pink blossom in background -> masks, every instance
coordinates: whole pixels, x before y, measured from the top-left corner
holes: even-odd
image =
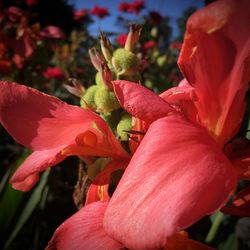
[[[48,38],[59,39],[63,39],[65,38],[65,34],[63,32],[59,27],[55,26],[48,26],[44,28],[38,33],[43,37]]]
[[[19,21],[22,16],[23,16],[23,12],[20,8],[13,6],[9,7],[6,11],[6,13],[10,21],[15,22]]]
[[[85,18],[88,14],[88,10],[86,9],[79,9],[81,10],[76,10],[74,13],[74,19],[75,21],[79,21]]]
[[[26,5],[32,7],[30,6],[34,6],[38,4],[39,2],[39,0],[26,0]]]
[[[151,49],[155,47],[157,44],[154,40],[150,40],[146,42],[142,45],[142,47],[145,51],[146,49],[146,51]]]
[[[48,67],[44,73],[43,74],[44,77],[48,79],[54,79],[63,80],[65,79],[65,75],[61,69],[62,68],[56,67]]]

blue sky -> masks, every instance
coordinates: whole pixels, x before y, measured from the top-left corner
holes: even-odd
[[[173,29],[173,36],[177,36],[177,26],[176,22],[177,18],[181,15],[184,10],[191,6],[196,6],[194,7],[200,8],[204,6],[204,0],[145,0],[146,8],[140,13],[142,14],[146,13],[150,10],[154,10],[159,12],[164,16],[170,16],[170,23]],[[86,8],[90,10],[93,6],[98,5],[108,8],[111,15],[101,20],[95,17],[94,18],[94,23],[90,25],[89,29],[92,35],[97,35],[100,29],[104,31],[121,32],[120,28],[116,25],[116,16],[119,14],[117,8],[119,2],[123,2],[125,1],[111,0],[105,0],[107,1],[99,0],[94,0],[90,1],[82,0],[68,0],[70,4],[74,5],[76,9]],[[136,16],[132,14],[125,14],[123,15],[135,20]],[[124,0],[127,2],[131,2],[131,0]]]

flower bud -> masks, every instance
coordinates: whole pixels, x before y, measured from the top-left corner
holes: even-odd
[[[131,75],[135,74],[138,71],[139,67],[139,61],[135,54],[122,48],[118,48],[113,54],[112,60],[112,64],[114,68],[118,75],[119,75],[123,74],[128,76]]]
[[[97,107],[97,111],[104,114],[120,108],[119,102],[118,101],[113,91],[109,91],[103,87],[98,87],[98,88],[95,93],[95,98],[94,96],[95,103]]]
[[[125,47],[125,49],[129,51],[133,51],[134,47],[135,49],[136,44],[138,41],[140,37],[141,31],[142,29],[140,25],[135,24],[131,24],[130,27],[130,31],[126,40]]]
[[[94,67],[99,71],[101,70],[101,64],[105,62],[105,60],[103,56],[99,51],[99,50],[95,48],[92,48],[88,50],[90,58],[91,61]]]
[[[86,108],[86,103],[94,110],[96,110],[95,98],[95,94],[98,87],[99,86],[93,85],[91,86],[87,89],[80,102],[81,107]]]
[[[106,63],[103,63],[101,66],[101,79],[104,86],[107,90],[112,90],[113,88],[112,82],[113,78],[112,72],[111,71]]]
[[[82,85],[77,79],[73,78],[69,78],[68,80],[71,85],[66,84],[62,85],[67,89],[67,91],[70,93],[76,96],[81,98],[83,95],[85,91],[85,89]],[[72,85],[74,86],[71,86]]]
[[[103,55],[107,62],[111,62],[112,54],[112,45],[110,41],[106,35],[101,32],[100,34],[100,38],[101,50]]]
[[[128,131],[132,129],[132,121],[131,117],[127,114],[125,115],[124,115],[120,121],[117,126],[117,134],[121,137],[119,138],[123,141],[127,141],[129,139],[128,134],[126,131]]]

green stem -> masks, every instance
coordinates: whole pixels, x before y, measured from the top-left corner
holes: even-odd
[[[205,240],[206,243],[208,243],[212,242],[216,234],[223,219],[224,215],[223,213],[219,212],[215,215],[215,216],[211,227],[209,231]]]

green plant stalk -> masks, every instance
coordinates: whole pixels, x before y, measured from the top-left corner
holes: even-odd
[[[212,225],[209,231],[205,240],[206,243],[208,243],[212,242],[217,232],[222,221],[224,217],[224,214],[221,212],[217,212],[217,214],[216,214],[214,219],[212,223]]]

